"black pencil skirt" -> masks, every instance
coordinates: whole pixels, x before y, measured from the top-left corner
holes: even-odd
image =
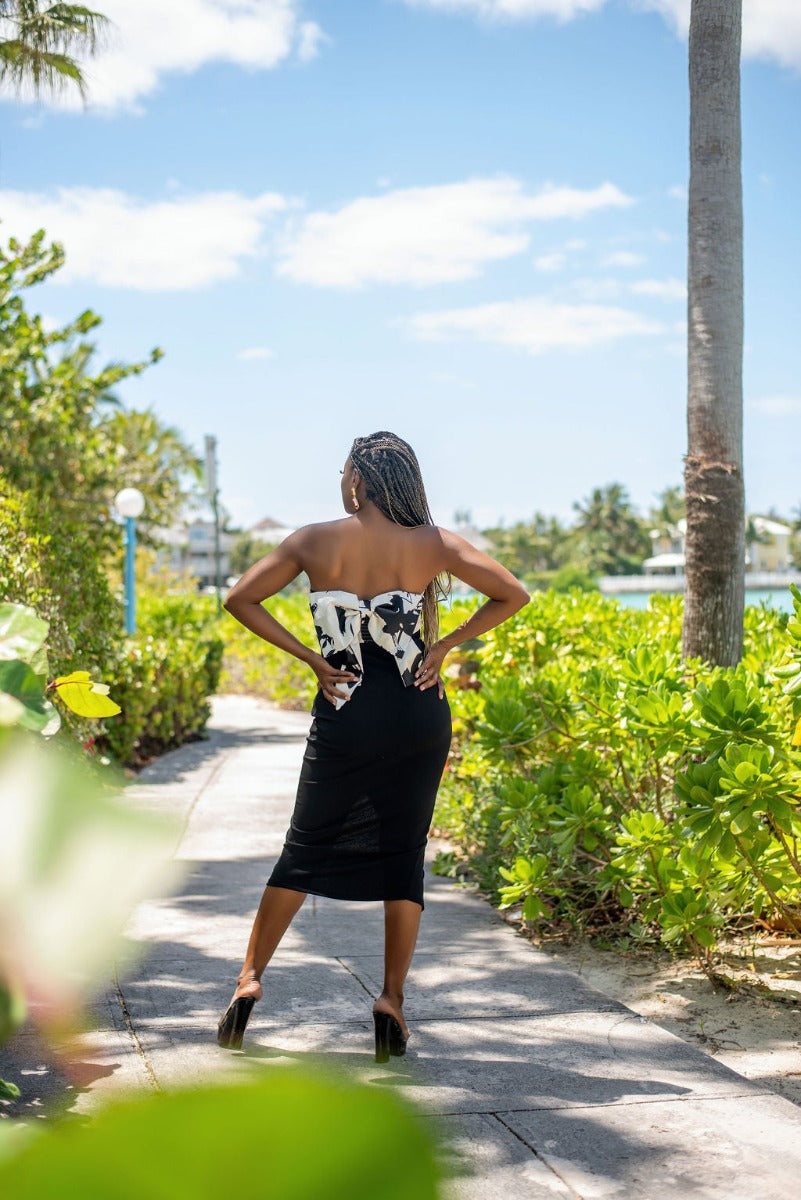
[[[451,742],[451,716],[447,698],[440,699],[436,688],[404,687],[393,655],[373,641],[363,627],[362,657],[364,672],[361,683],[338,711],[319,691],[312,707],[313,719],[306,746],[293,813],[281,854],[267,882],[271,885],[340,899],[361,900],[409,899],[424,907],[423,885],[425,848],[437,792]]]

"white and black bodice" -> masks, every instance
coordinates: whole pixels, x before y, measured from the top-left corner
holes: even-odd
[[[336,687],[350,694],[360,685],[364,671],[361,648],[364,628],[375,643],[389,652],[395,659],[404,687],[414,684],[414,673],[423,655],[419,633],[422,621],[423,594],[397,590],[389,591],[368,599],[361,599],[354,593],[342,590],[318,590],[310,592],[310,607],[322,655],[334,666],[357,675],[356,680],[339,682]],[[337,698],[334,705],[338,709],[347,701]]]

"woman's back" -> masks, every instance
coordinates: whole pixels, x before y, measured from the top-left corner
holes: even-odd
[[[345,519],[307,526],[296,535],[302,538],[303,563],[309,578],[311,591],[343,590],[366,600],[390,591],[421,593],[441,569],[444,552],[442,532],[435,526],[403,527],[384,519],[368,521]]]

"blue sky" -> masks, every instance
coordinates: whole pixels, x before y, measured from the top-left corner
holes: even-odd
[[[456,509],[470,509],[481,526],[527,518],[536,510],[573,519],[572,502],[617,479],[644,512],[665,485],[680,483],[686,443],[685,317],[687,138],[686,0],[172,0],[105,0],[115,28],[101,57],[87,64],[91,105],[24,103],[6,96],[0,109],[0,236],[24,236],[40,225],[65,242],[69,262],[59,279],[32,292],[38,309],[59,324],[88,306],[103,315],[97,361],[140,358],[155,344],[167,351],[164,360],[118,390],[127,406],[152,407],[201,451],[205,432],[218,436],[222,502],[237,524],[270,515],[292,525],[339,515],[339,470],[353,436],[388,427],[411,440],[421,461],[436,519],[449,525]],[[745,0],[742,86],[746,302],[745,403],[746,500],[749,511],[789,513],[801,504],[801,350],[797,336],[801,250],[797,221],[801,174],[801,6],[794,0]]]

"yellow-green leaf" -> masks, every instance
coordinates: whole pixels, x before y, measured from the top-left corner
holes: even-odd
[[[54,685],[59,696],[71,710],[81,716],[92,718],[98,718],[116,715],[122,710],[108,695],[108,685],[92,682],[87,671],[75,671],[68,675],[56,678]]]
[[[792,746],[801,746],[801,718],[799,718],[795,730],[792,740]]]

